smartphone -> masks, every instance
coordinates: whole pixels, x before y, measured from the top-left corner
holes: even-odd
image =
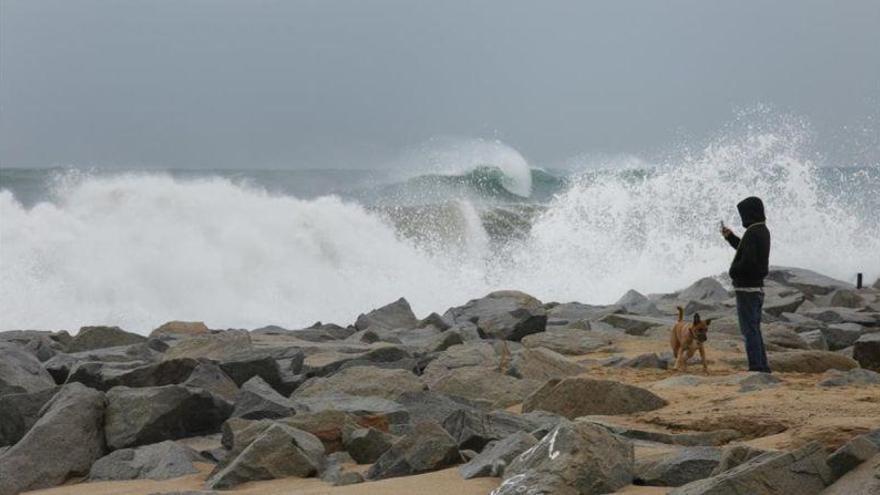
[[[721,220],[720,223],[720,227],[723,231],[726,227],[723,220]]]

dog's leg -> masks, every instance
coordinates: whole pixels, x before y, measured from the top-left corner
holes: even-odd
[[[687,349],[683,349],[681,353],[684,357],[682,360],[683,367],[682,371],[686,372],[687,370],[687,364],[689,360],[690,360],[694,353],[694,351],[691,347]]]
[[[685,350],[681,345],[677,350],[675,365],[675,369],[678,371],[683,371],[683,369],[686,369],[686,364],[683,362],[685,354]]]
[[[702,365],[704,373],[708,375],[708,371],[707,366],[705,353],[704,346],[700,345],[698,349],[700,354],[701,360]]]

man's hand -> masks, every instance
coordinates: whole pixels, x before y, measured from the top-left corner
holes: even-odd
[[[726,238],[733,233],[730,229],[725,226],[722,226],[720,230],[722,236]]]

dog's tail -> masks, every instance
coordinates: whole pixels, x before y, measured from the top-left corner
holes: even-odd
[[[683,321],[684,314],[684,310],[683,307],[679,306],[677,306],[678,314],[678,320],[676,321]]]

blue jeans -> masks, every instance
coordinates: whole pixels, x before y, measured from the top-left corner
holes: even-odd
[[[749,370],[770,373],[770,370],[760,328],[762,309],[764,298],[764,294],[760,292],[750,292],[736,291],[737,313],[741,332],[745,340],[745,344],[748,361]]]

